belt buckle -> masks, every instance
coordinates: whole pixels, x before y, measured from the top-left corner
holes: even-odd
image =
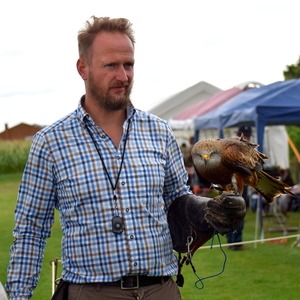
[[[132,274],[125,276],[121,278],[121,289],[138,289],[139,287],[139,275],[137,274]]]

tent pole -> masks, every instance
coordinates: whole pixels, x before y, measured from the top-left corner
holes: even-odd
[[[200,130],[195,130],[194,139],[193,143],[195,144],[197,141],[198,143],[199,137]]]
[[[260,237],[262,241],[264,238],[264,233],[263,218],[263,202],[262,195],[259,195],[259,199],[260,211]]]
[[[223,129],[219,129],[219,136],[220,138],[224,138]]]

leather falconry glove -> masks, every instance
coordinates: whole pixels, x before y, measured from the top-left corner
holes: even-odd
[[[170,206],[168,212],[168,222],[173,244],[173,249],[180,253],[184,253],[188,252],[187,238],[192,237],[193,241],[190,246],[191,255],[214,235],[214,230],[223,235],[229,232],[235,231],[245,216],[246,212],[246,205],[244,200],[241,196],[227,191],[216,198],[210,198],[197,196],[190,194],[183,195],[175,199]]]

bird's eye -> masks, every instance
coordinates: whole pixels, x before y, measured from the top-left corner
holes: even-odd
[[[215,151],[211,152],[210,156],[212,156],[216,153],[214,152]]]

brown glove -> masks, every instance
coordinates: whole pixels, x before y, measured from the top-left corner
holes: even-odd
[[[187,239],[192,236],[192,242],[190,248],[192,254],[201,246],[211,238],[215,230],[223,235],[228,232],[234,231],[238,226],[244,217],[246,212],[246,206],[243,198],[232,193],[225,193],[215,199],[197,196],[189,194],[181,196],[175,199],[170,206],[168,212],[168,221],[173,244],[173,249],[182,253],[188,252]]]

